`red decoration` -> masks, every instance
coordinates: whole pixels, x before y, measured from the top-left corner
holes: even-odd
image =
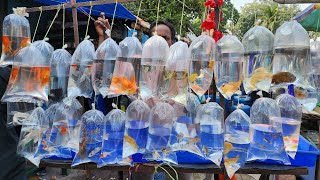
[[[205,2],[205,6],[212,8],[215,8],[216,7],[215,0],[208,0]]]
[[[209,16],[210,19],[214,20],[215,18],[215,13],[216,12],[212,11]]]
[[[223,5],[224,1],[225,0],[217,0],[218,7],[221,7]]]
[[[215,28],[215,24],[214,19],[211,19],[210,17],[208,18],[202,23],[201,28],[205,30],[210,30]]]
[[[223,35],[219,30],[215,30],[213,33],[213,37],[216,42],[223,37]]]

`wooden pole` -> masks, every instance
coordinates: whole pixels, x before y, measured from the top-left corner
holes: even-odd
[[[66,8],[75,8],[80,7],[91,6],[89,1],[85,2],[71,3],[65,3],[64,6]],[[91,1],[92,6],[98,5],[109,4],[116,3],[117,1],[117,0],[97,0],[95,1]],[[58,5],[44,6],[42,6],[42,11],[55,10],[59,8],[62,4]],[[40,11],[39,7],[33,7],[32,8],[28,8],[27,7],[26,12],[35,12]],[[134,2],[138,0],[118,0],[118,2],[119,3]],[[73,2],[72,0],[71,2]]]
[[[74,37],[74,43],[75,47],[77,47],[79,43],[79,36],[78,23],[77,14],[77,10],[75,6],[72,6],[72,13],[73,21]],[[71,0],[71,4],[74,5],[76,4],[76,0]]]
[[[273,0],[273,1],[278,3],[281,4],[295,4],[310,3],[320,3],[320,0]]]

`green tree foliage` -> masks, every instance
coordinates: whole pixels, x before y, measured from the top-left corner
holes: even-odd
[[[239,19],[235,27],[234,32],[238,37],[242,38],[245,33],[252,27],[253,27],[258,19],[262,20],[261,25],[266,27],[274,33],[284,22],[289,20],[293,17],[300,11],[297,5],[281,5],[270,0],[256,0],[255,2],[246,4],[242,9],[240,15]]]

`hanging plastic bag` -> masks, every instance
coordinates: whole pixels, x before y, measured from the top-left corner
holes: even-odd
[[[175,153],[171,151],[168,147],[169,140],[172,130],[173,124],[176,118],[174,110],[171,105],[166,103],[160,102],[155,105],[151,110],[151,114],[149,122],[150,124],[148,134],[148,138],[147,142],[146,151],[144,154],[143,159],[150,161],[158,161],[168,162],[172,163],[177,164],[177,158]]]
[[[154,35],[146,41],[143,47],[141,64],[140,77],[140,95],[143,100],[146,100],[152,97],[160,98],[159,92],[159,88],[162,81],[164,69],[167,59],[169,52],[169,47],[165,39],[157,35]]]
[[[137,100],[133,101],[128,107],[126,111],[126,115],[125,130],[123,146],[123,159],[130,158],[131,155],[138,153],[144,153],[146,147],[148,134],[149,122],[150,109],[146,103],[141,100]]]
[[[277,103],[280,108],[281,118],[271,118],[275,127],[281,127],[282,129],[285,147],[287,153],[290,157],[294,159],[296,154],[299,142],[300,131],[302,115],[302,107],[301,105],[295,97],[288,94],[283,94],[279,96],[278,96],[276,100]]]
[[[275,127],[270,119],[272,117],[280,117],[280,109],[275,100],[268,98],[258,98],[254,103],[252,107],[250,112],[250,116],[252,124],[250,128],[250,146],[248,156],[248,161],[259,160],[272,160],[280,162],[290,166],[290,162],[285,150],[282,131],[281,128]]]
[[[125,112],[119,109],[114,109],[108,113],[105,118],[105,122],[106,122],[104,129],[102,147],[99,161],[98,162],[98,168],[108,165],[115,164],[126,164],[126,163],[122,161],[123,147],[124,132],[125,128],[125,123],[126,117]],[[129,161],[128,164],[130,163]]]
[[[186,95],[188,92],[188,75],[190,55],[189,49],[187,44],[181,41],[179,41],[175,43],[170,47],[170,52],[166,63],[163,80],[161,84],[160,91],[160,93],[163,99],[171,99],[175,101],[185,105],[186,103]]]
[[[102,147],[103,135],[104,123],[105,125],[104,115],[101,111],[95,110],[90,110],[83,114],[82,118],[81,116],[81,122],[82,120],[80,135],[79,150],[75,156],[72,163],[72,167],[76,166],[80,164],[92,162],[94,163],[98,163],[100,156]]]
[[[225,98],[229,100],[234,93],[239,90],[241,83],[243,79],[243,61],[244,49],[242,44],[237,37],[230,35],[224,35],[217,43],[217,58],[215,66],[215,76],[216,85],[219,91]]]
[[[45,116],[45,112],[42,108],[38,107],[23,121],[21,130],[19,142],[17,148],[17,153],[22,156],[29,160],[31,162],[36,166],[38,167],[40,163],[41,158],[38,156],[39,157],[34,157],[35,154],[39,144],[41,143],[41,128],[40,121],[45,121],[46,117]]]
[[[23,122],[30,114],[36,107],[36,105],[32,103],[18,102],[8,102],[7,105],[7,127],[22,125]]]
[[[35,46],[31,45],[20,50],[15,59],[20,65],[14,65],[12,70],[7,89],[2,99],[3,102],[21,102],[36,103],[46,101],[48,101],[48,89],[50,74],[50,62]]]
[[[194,40],[193,40],[191,46],[190,44],[191,57],[191,61],[189,75],[189,83],[191,88],[198,96],[202,96],[209,88],[213,79],[213,74],[215,63],[215,53],[216,47],[215,40],[211,37],[207,35],[201,35]]]
[[[25,17],[25,16],[29,15],[25,13],[25,8],[16,8],[18,9],[13,8],[14,13],[9,15],[4,18],[2,29],[3,27],[2,36],[2,53],[0,62],[0,66],[4,66],[11,65],[15,64],[16,60],[14,58],[20,49],[24,48],[24,47],[28,46],[28,42],[31,42],[30,37],[30,27],[29,22]]]
[[[93,88],[95,92],[95,96],[100,94],[104,97],[106,97],[110,89],[110,85],[112,80],[115,64],[117,58],[120,54],[120,49],[118,45],[112,38],[108,38],[100,45],[96,52],[96,58],[94,61],[93,72],[92,76]]]
[[[201,104],[197,110],[196,121],[201,123],[200,124],[200,136],[202,148],[201,149],[203,154],[205,158],[211,161],[217,165],[220,166],[221,161],[223,156],[224,123],[224,110],[218,104],[213,102],[209,102],[209,103],[202,105]]]
[[[312,75],[314,80],[315,86],[317,90],[318,98],[318,102],[320,102],[320,42],[318,41],[314,41],[310,43],[311,58],[311,62],[313,71]]]
[[[294,91],[294,95],[305,108],[309,111],[313,110],[316,106],[317,102],[317,95],[314,83],[312,67],[310,56],[310,39],[307,31],[296,21],[285,22],[285,23],[277,29],[275,36],[274,45],[273,75],[272,81],[273,89],[277,90],[276,89],[280,87],[286,87],[289,85],[294,85]],[[289,89],[289,91],[293,92],[293,89]]]
[[[121,49],[121,53],[116,62],[110,89],[108,95],[109,97],[113,97],[119,95],[137,96],[138,92],[139,75],[140,71],[142,51],[142,46],[138,38],[134,37],[126,37],[123,41],[119,43],[120,49]]]
[[[68,97],[78,97],[82,96],[86,98],[91,98],[92,96],[93,91],[92,82],[91,78],[92,72],[93,59],[95,59],[95,50],[94,46],[92,42],[86,39],[80,43],[73,54],[71,64],[68,85]]]
[[[52,45],[48,43],[49,39],[47,38],[43,39],[45,40],[39,40],[32,43],[31,45],[35,46],[42,54],[43,55],[48,59],[46,60],[50,62],[48,63],[50,63],[54,49]]]
[[[71,54],[63,48],[64,49],[58,49],[54,51],[52,56],[50,70],[50,82],[49,87],[50,85],[50,91],[49,96],[52,101],[57,102],[61,101],[63,98],[67,97],[67,92],[69,75],[71,59]]]
[[[202,156],[201,148],[200,135],[200,123],[196,117],[197,107],[201,104],[197,96],[191,93],[187,93],[187,99],[186,106],[177,103],[173,104],[173,106],[177,116],[177,120],[174,123],[173,129],[169,144],[171,151],[187,151],[197,155]]]
[[[244,74],[245,78],[243,83],[246,94],[253,92],[251,91],[262,90],[268,92],[271,85],[272,77],[272,66],[273,50],[273,46],[274,36],[270,30],[264,27],[260,26],[256,26],[248,30],[243,38],[242,43],[244,47],[245,51],[245,55]]]
[[[227,173],[230,179],[234,175],[236,171],[243,167],[247,159],[247,156],[250,143],[249,128],[250,130],[251,121],[248,115],[244,111],[237,109],[230,114],[226,120],[225,125],[224,148],[224,163]]]

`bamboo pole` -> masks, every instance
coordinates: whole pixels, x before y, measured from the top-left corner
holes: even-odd
[[[311,3],[320,3],[320,0],[274,0],[272,1],[276,2],[280,4],[296,4]]]

